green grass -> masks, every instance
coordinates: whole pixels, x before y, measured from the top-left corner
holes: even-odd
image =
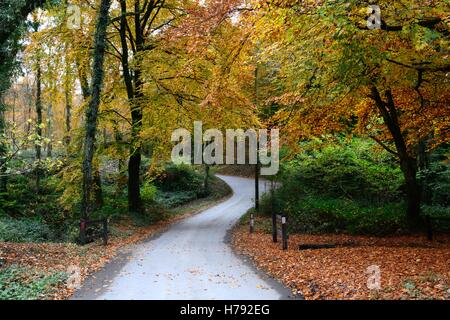
[[[32,300],[45,299],[55,291],[57,286],[64,284],[67,278],[66,274],[61,272],[48,274],[42,273],[31,268],[19,267],[14,265],[6,268],[0,269],[0,300]]]

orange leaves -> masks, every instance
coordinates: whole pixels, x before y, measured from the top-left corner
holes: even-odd
[[[291,235],[289,242],[289,251],[282,251],[279,244],[272,244],[271,235],[259,232],[249,235],[247,228],[240,228],[235,231],[233,238],[233,244],[238,252],[250,256],[258,267],[291,288],[294,294],[300,293],[309,299],[450,299],[450,236],[440,236],[440,243],[428,242],[423,235],[381,238],[340,235],[324,235],[320,236],[306,235]],[[371,274],[367,272],[367,268],[374,265],[379,266],[380,270],[381,290],[372,290],[367,288],[367,283]],[[337,248],[331,249],[309,250],[301,251],[297,250],[299,244],[338,244]]]

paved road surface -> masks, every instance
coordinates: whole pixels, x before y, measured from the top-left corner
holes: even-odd
[[[203,299],[243,300],[254,299],[287,299],[290,292],[278,283],[257,271],[247,262],[235,254],[226,242],[227,232],[247,210],[253,206],[254,192],[254,181],[249,179],[219,176],[233,188],[234,195],[228,200],[199,214],[177,223],[159,237],[133,247],[130,252],[117,259],[103,270],[87,281],[85,285],[74,295],[74,299],[149,299],[177,299],[181,300],[190,299],[194,300]],[[260,190],[264,190],[262,185]]]

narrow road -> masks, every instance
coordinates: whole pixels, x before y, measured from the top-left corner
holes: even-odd
[[[254,180],[224,176],[219,176],[233,188],[234,195],[228,200],[199,214],[177,223],[159,237],[136,246],[125,256],[110,264],[103,270],[87,281],[85,285],[74,295],[73,299],[113,299],[117,300],[130,299],[142,299],[149,300],[158,299],[197,300],[201,299],[242,300],[256,299],[260,300],[289,298],[289,291],[281,285],[253,268],[250,264],[235,254],[226,242],[227,233],[242,215],[253,206],[254,192]]]

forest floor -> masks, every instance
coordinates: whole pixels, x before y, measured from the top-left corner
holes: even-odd
[[[83,246],[72,243],[10,243],[0,242],[0,270],[14,270],[6,275],[0,273],[0,299],[51,299],[55,300],[68,299],[75,291],[67,286],[67,279],[75,270],[79,272],[81,285],[88,276],[102,268],[108,262],[118,255],[120,251],[129,245],[137,243],[163,232],[170,226],[176,222],[203,211],[226,200],[232,194],[231,190],[221,179],[214,193],[206,198],[196,200],[171,210],[170,218],[145,227],[136,226],[130,218],[124,218],[111,224],[111,228],[115,230],[110,236],[108,246],[103,246],[100,241]]]
[[[281,250],[281,243],[272,243],[272,235],[259,229],[251,235],[246,224],[235,227],[232,242],[237,252],[250,258],[258,268],[291,288],[294,294],[301,294],[307,299],[346,299],[350,300],[365,299],[450,299],[450,235],[438,235],[434,241],[429,242],[423,234],[411,236],[372,237],[341,235],[290,235],[288,251]],[[334,244],[336,248],[299,251],[299,244]],[[380,288],[370,290],[367,285],[373,283],[376,268],[380,269]]]

